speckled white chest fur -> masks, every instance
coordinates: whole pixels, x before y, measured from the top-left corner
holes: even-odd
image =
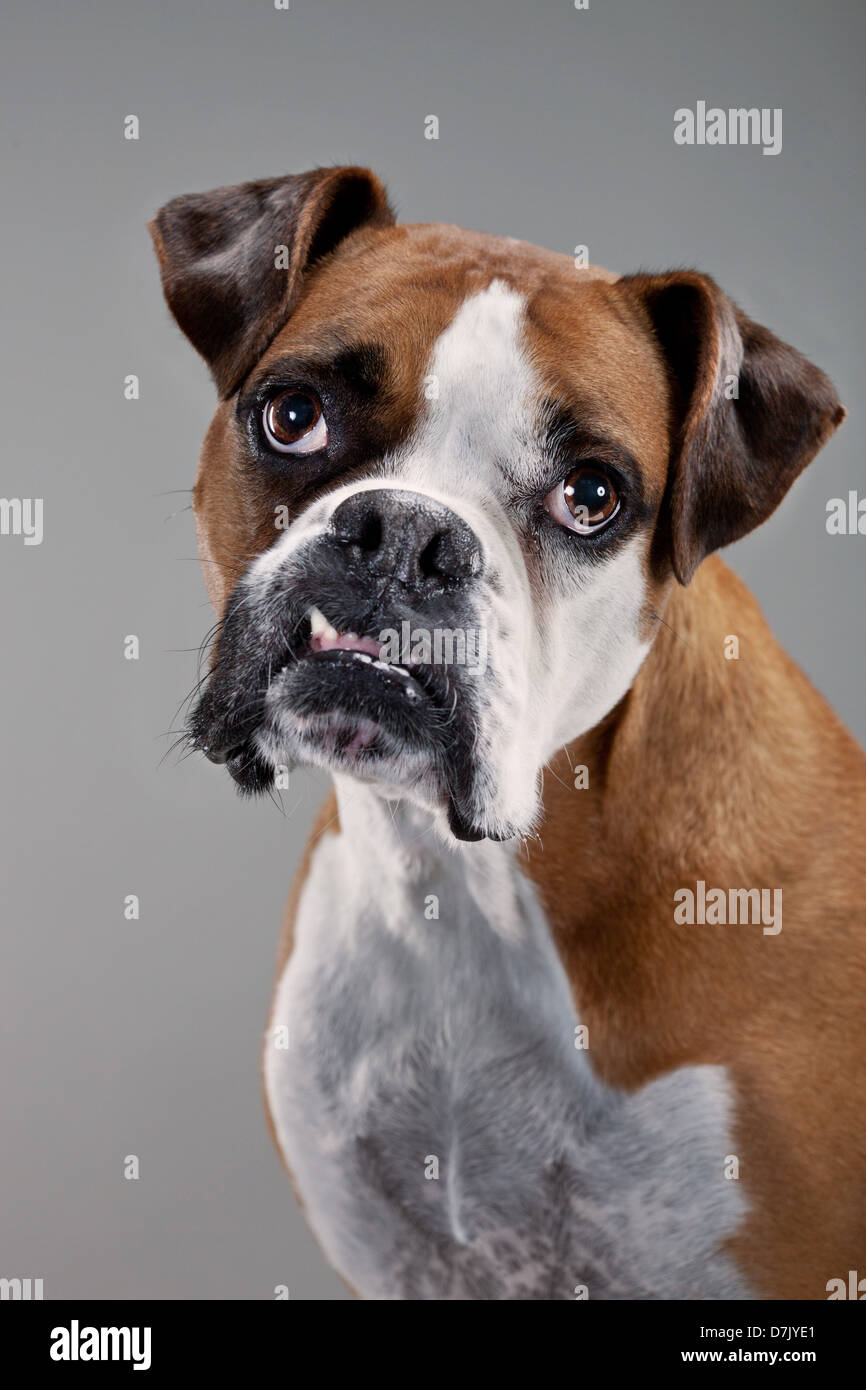
[[[505,846],[482,844],[455,851],[439,843],[416,811],[391,807],[359,784],[338,784],[341,833],[323,835],[314,853],[295,922],[295,946],[279,985],[265,1048],[265,1084],[280,1143],[317,1237],[331,1262],[363,1297],[378,1299],[574,1299],[584,1285],[590,1299],[711,1299],[751,1297],[748,1288],[720,1245],[737,1228],[746,1210],[739,1184],[725,1177],[725,1157],[731,1152],[729,1091],[722,1068],[682,1068],[629,1095],[602,1085],[593,1073],[590,1051],[575,1047],[577,1018],[566,979],[533,892]]]

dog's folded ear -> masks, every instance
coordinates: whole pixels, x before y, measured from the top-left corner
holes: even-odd
[[[742,537],[768,518],[797,477],[846,416],[828,377],[794,349],[744,315],[710,278],[691,270],[666,274],[624,276],[616,287],[640,303],[647,314],[670,370],[675,408],[673,447],[659,536],[679,581],[687,585],[702,557]]]
[[[322,168],[298,175],[256,181],[176,198],[160,209],[149,226],[157,253],[166,300],[179,326],[209,365],[221,397],[230,396],[290,314],[299,295],[305,271],[359,227],[392,225],[395,220],[383,185],[371,171],[358,167]]]

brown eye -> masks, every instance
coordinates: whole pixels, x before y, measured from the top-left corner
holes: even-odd
[[[595,465],[587,465],[572,473],[548,495],[544,503],[551,516],[562,525],[583,535],[588,535],[597,531],[613,518],[619,509],[620,499],[612,481],[606,471]]]
[[[325,447],[328,441],[328,432],[320,401],[316,395],[310,391],[286,390],[273,397],[266,405],[263,414],[263,426],[268,443],[276,450],[283,453],[304,454],[315,452]]]

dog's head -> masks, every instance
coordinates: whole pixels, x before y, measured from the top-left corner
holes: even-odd
[[[380,181],[363,168],[334,168],[177,198],[151,224],[169,307],[213,373],[221,401],[205,442],[193,498],[208,590],[221,620],[209,683],[191,719],[195,742],[249,791],[266,789],[278,767],[304,761],[348,773],[437,809],[458,839],[503,838],[528,831],[538,813],[539,773],[554,751],[601,720],[626,693],[649,648],[668,586],[687,582],[705,554],[744,535],[768,516],[844,415],[829,380],[798,353],[744,316],[710,279],[693,271],[618,278],[526,244],[442,225],[396,225]]]

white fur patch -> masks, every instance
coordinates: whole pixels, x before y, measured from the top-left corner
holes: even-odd
[[[339,783],[341,835],[325,834],[315,851],[296,917],[294,951],[280,982],[265,1048],[265,1081],[277,1135],[313,1228],[330,1261],[363,1296],[376,1299],[572,1299],[581,1284],[592,1299],[720,1299],[752,1296],[722,1247],[746,1213],[740,1185],[724,1177],[731,1146],[729,1086],[722,1068],[682,1068],[632,1094],[601,1085],[592,1071],[590,1052],[575,1048],[576,1017],[571,995],[533,892],[505,846],[482,845],[445,855],[414,813],[392,812],[367,789]],[[278,1028],[288,1029],[288,1050],[275,1046]]]

